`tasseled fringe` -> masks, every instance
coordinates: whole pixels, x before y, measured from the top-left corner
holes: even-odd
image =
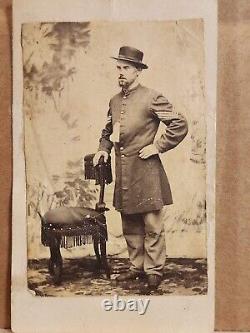
[[[61,242],[59,246],[66,249],[83,245],[87,244],[91,244],[93,243],[92,239],[92,235],[82,235],[78,236],[62,236]]]
[[[68,249],[69,248],[80,246],[87,244],[92,244],[93,242],[92,235],[82,235],[78,236],[63,236],[61,237],[60,246],[62,248]],[[48,238],[43,234],[42,233],[41,243],[45,246],[50,246],[50,243]]]
[[[85,180],[96,179],[96,173],[94,167],[85,166]]]

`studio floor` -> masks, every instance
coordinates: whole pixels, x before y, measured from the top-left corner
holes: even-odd
[[[112,295],[116,294],[121,296],[138,295],[146,295],[150,294],[157,295],[205,295],[207,292],[207,263],[205,259],[167,258],[162,282],[157,291],[149,292],[146,286],[146,279],[138,279],[118,283],[115,279],[118,274],[126,271],[129,267],[129,262],[127,258],[121,258],[109,257],[108,260],[111,266],[111,279],[107,279],[104,273],[96,273],[94,268],[96,262],[94,257],[87,257],[83,258],[63,259],[63,270],[62,283],[59,285],[55,285],[52,278],[49,273],[47,265],[48,259],[33,260],[29,260],[28,265],[28,285],[29,289],[34,295],[41,296],[70,296],[74,295],[78,296],[89,295],[97,296],[104,295]]]

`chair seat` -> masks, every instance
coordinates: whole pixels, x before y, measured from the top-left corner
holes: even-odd
[[[59,207],[49,211],[42,217],[41,234],[41,241],[44,246],[51,246],[54,237],[59,237],[61,240],[61,247],[68,248],[74,246],[80,246],[84,244],[92,242],[92,237],[108,240],[107,228],[105,215],[93,209],[84,207]]]
[[[62,226],[75,225],[79,225],[88,219],[97,219],[100,223],[105,223],[105,219],[104,215],[99,212],[95,211],[94,209],[83,207],[60,207],[51,210],[47,212],[46,213],[43,217],[43,224],[48,224]]]

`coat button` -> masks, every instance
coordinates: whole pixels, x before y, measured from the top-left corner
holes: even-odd
[[[123,154],[120,156],[123,158],[126,156]]]
[[[120,150],[123,151],[124,149],[124,147],[120,147]]]

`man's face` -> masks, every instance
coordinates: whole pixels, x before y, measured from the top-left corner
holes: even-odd
[[[117,62],[118,82],[120,87],[128,88],[136,79],[141,71],[142,70],[138,69],[132,64],[126,61],[120,60],[117,61]]]

